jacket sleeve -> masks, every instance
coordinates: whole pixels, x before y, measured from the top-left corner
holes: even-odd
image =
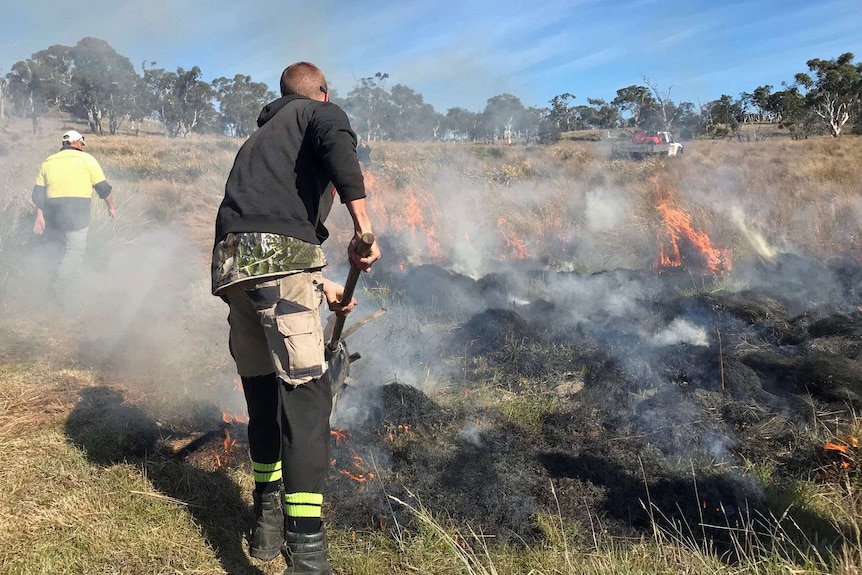
[[[327,169],[342,203],[366,197],[363,177],[356,152],[357,139],[343,110],[334,104],[326,103],[315,110],[311,125],[314,130],[315,143],[318,153]]]
[[[47,197],[47,187],[38,184],[34,186],[31,197],[33,202],[38,209],[44,210],[45,208]]]
[[[104,199],[111,194],[112,187],[106,180],[102,180],[102,181],[95,184],[94,188],[100,199]]]

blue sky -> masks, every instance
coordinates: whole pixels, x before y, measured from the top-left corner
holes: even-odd
[[[53,44],[73,45],[86,36],[102,38],[139,68],[144,59],[168,70],[200,66],[205,80],[243,73],[277,91],[279,74],[286,64],[305,59],[319,65],[340,95],[345,96],[361,79],[382,71],[391,75],[387,85],[404,84],[419,92],[439,112],[458,106],[481,112],[489,97],[512,92],[526,105],[545,106],[554,95],[570,92],[584,105],[588,97],[613,99],[618,88],[642,83],[644,75],[676,101],[704,103],[726,93],[734,96],[766,83],[776,87],[806,69],[805,62],[812,58],[832,59],[849,50],[862,60],[862,3],[858,0],[759,0],[732,2],[669,0],[550,0],[533,2],[448,0],[401,2],[373,0],[299,2],[156,0],[141,2],[97,0],[0,0],[0,74],[8,72],[13,63]]]

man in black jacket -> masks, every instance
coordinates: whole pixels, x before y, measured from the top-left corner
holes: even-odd
[[[258,121],[259,128],[240,148],[225,187],[225,195],[217,214],[212,270],[213,291],[230,305],[230,350],[241,378],[249,414],[248,435],[255,483],[254,504],[257,523],[252,536],[250,555],[269,560],[283,552],[288,562],[287,575],[327,575],[331,574],[321,513],[323,483],[329,467],[331,389],[324,375],[326,366],[319,308],[325,298],[333,312],[346,315],[357,302],[342,302],[343,287],[323,278],[321,271],[327,262],[321,245],[329,235],[324,223],[336,193],[352,217],[355,233],[347,249],[351,265],[366,272],[381,255],[376,242],[367,255],[360,254],[360,236],[373,230],[366,210],[364,181],[356,153],[356,137],[343,110],[328,101],[328,90],[324,74],[313,64],[301,61],[286,68],[281,76],[281,97],[263,108]]]

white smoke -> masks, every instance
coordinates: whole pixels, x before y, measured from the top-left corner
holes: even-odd
[[[778,251],[768,244],[762,234],[747,224],[745,214],[742,208],[738,206],[734,206],[731,210],[731,215],[732,219],[752,248],[759,256],[767,260],[774,260]]]
[[[603,189],[586,192],[586,208],[585,213],[588,230],[592,232],[606,232],[618,228],[623,222],[626,207],[624,199],[619,194]]]
[[[474,422],[467,422],[462,428],[459,435],[460,438],[476,447],[482,447],[483,442],[482,439],[482,429]]]
[[[667,327],[652,335],[650,339],[653,344],[663,346],[668,346],[681,344],[685,344],[705,347],[709,345],[709,340],[706,331],[703,327],[698,326],[683,318],[675,318]]]

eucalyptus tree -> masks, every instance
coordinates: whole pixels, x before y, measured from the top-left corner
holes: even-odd
[[[616,91],[617,96],[611,103],[617,107],[621,115],[629,114],[626,124],[632,127],[640,129],[656,129],[658,120],[658,103],[653,96],[648,87],[639,85],[632,85]]]
[[[743,117],[743,111],[741,101],[735,100],[730,95],[722,95],[719,99],[709,102],[702,106],[700,114],[702,129],[705,133],[713,138],[724,138],[732,135],[738,137],[740,136],[740,129]]]
[[[744,92],[740,94],[746,114],[746,121],[767,122],[777,122],[779,119],[771,109],[769,104],[772,93],[772,85],[760,85],[751,92]]]
[[[650,81],[648,77],[643,77],[644,84],[652,91],[656,112],[659,116],[661,121],[661,128],[665,131],[672,131],[674,122],[680,112],[679,108],[670,98],[670,94],[672,86],[663,91],[658,88],[658,85]]]
[[[70,49],[70,55],[73,65],[71,75],[71,89],[69,107],[72,112],[88,122],[90,129],[95,133],[103,133],[103,119],[107,116],[109,132],[115,134],[123,121],[130,112],[138,76],[129,59],[119,54],[106,42],[97,38],[87,37]]]
[[[154,111],[165,127],[167,135],[171,137],[185,137],[194,132],[200,132],[212,126],[216,115],[213,103],[215,92],[209,84],[200,79],[202,70],[195,66],[188,70],[178,67],[176,72],[168,72],[161,68],[152,68],[145,71],[145,82],[152,99]]]
[[[31,119],[33,133],[37,132],[39,119],[50,109],[60,109],[68,103],[71,92],[71,82],[72,64],[69,46],[53,45],[47,49],[34,53],[31,58],[15,62],[6,76],[6,91],[13,108],[19,113]]]
[[[787,129],[792,139],[802,139],[806,138],[815,131],[815,126],[819,124],[821,120],[807,102],[806,96],[801,93],[797,86],[785,86],[785,89],[771,93],[768,98],[767,108],[777,119],[779,127]]]
[[[621,115],[618,107],[599,98],[587,98],[588,109],[582,111],[585,121],[591,128],[604,129],[612,129],[617,128],[621,125],[622,121]]]
[[[557,126],[560,131],[565,132],[577,129],[576,124],[577,114],[574,106],[570,103],[575,100],[576,96],[568,92],[566,92],[555,96],[549,101],[550,107],[547,117],[551,121]]]
[[[386,130],[392,139],[403,140],[435,140],[439,138],[443,122],[443,117],[435,111],[432,105],[425,103],[421,94],[402,84],[397,84],[391,88],[389,100],[391,105],[387,107]]]
[[[454,107],[447,110],[444,122],[445,130],[447,137],[457,140],[467,140],[474,141],[480,137],[482,121],[481,114],[459,107]]]
[[[221,116],[222,129],[226,134],[239,137],[249,137],[257,128],[257,119],[261,109],[264,105],[276,98],[276,94],[270,90],[266,84],[261,82],[253,82],[250,76],[238,74],[231,79],[220,77],[213,80],[211,84],[215,92],[215,96],[219,103],[219,109]]]
[[[807,105],[827,124],[830,134],[834,137],[840,136],[842,130],[859,106],[862,95],[862,63],[854,63],[854,54],[847,52],[832,60],[812,59],[806,63],[813,76],[802,72],[796,75],[796,83],[806,89],[805,97]]]
[[[351,119],[353,125],[361,139],[372,141],[389,138],[387,119],[397,115],[393,108],[390,95],[385,86],[385,82],[389,77],[388,73],[377,72],[374,76],[361,78],[359,84],[350,91],[344,101],[344,109]]]
[[[7,88],[10,100],[15,110],[31,119],[31,128],[33,133],[37,133],[39,120],[47,108],[45,94],[40,73],[39,63],[32,59],[18,61],[13,64],[10,71],[6,76]]]
[[[682,102],[677,106],[678,110],[676,117],[674,135],[682,140],[692,139],[698,135],[700,130],[699,116],[693,102]]]
[[[505,139],[508,143],[512,143],[518,132],[529,128],[530,120],[526,109],[518,97],[508,93],[488,98],[485,109],[482,113],[485,135],[490,138],[495,140],[499,138]]]

